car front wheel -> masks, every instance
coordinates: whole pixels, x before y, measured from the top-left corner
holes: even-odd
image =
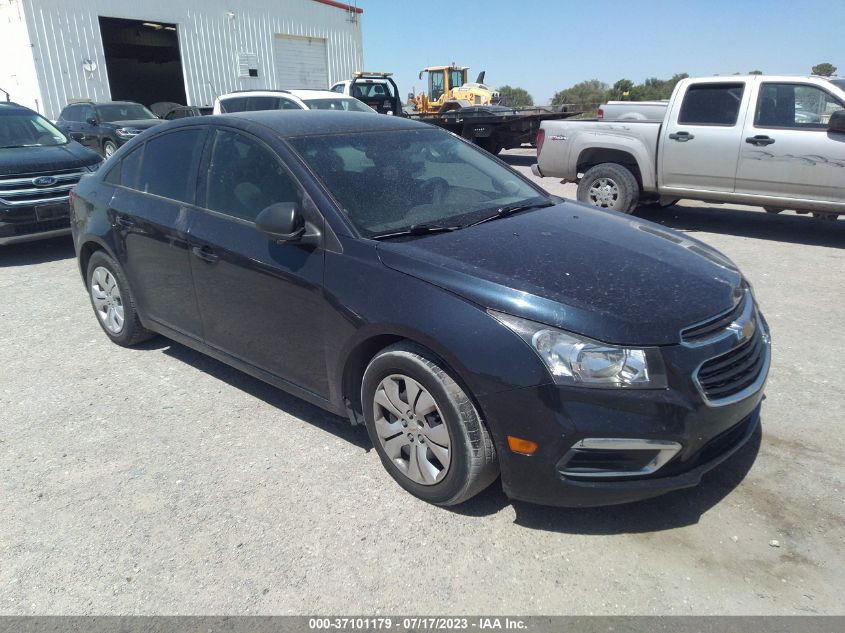
[[[457,505],[487,488],[498,477],[498,465],[494,443],[475,406],[464,390],[432,355],[414,344],[401,343],[383,350],[371,361],[364,374],[362,385],[362,400],[367,430],[384,466],[395,480],[409,492],[430,503],[444,506]]]
[[[115,143],[111,140],[107,140],[103,145],[103,154],[106,159],[110,157],[117,151],[117,147]]]

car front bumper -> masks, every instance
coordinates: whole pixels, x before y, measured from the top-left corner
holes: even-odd
[[[70,235],[69,211],[68,200],[54,201],[46,205],[22,205],[8,206],[0,204],[0,246],[3,246],[66,235]]]
[[[763,366],[753,385],[734,398],[727,398],[719,403],[709,402],[692,376],[701,359],[715,352],[705,347],[693,353],[679,345],[663,352],[670,372],[669,389],[645,390],[573,388],[552,384],[492,394],[478,400],[496,441],[504,491],[510,498],[545,505],[580,507],[620,504],[656,496],[675,490],[697,486],[703,475],[733,455],[753,436],[759,425],[761,405],[771,357],[767,326],[763,320]],[[513,452],[508,446],[508,435],[536,442],[537,450],[530,455]],[[630,445],[640,450],[625,450]],[[606,446],[612,450],[596,450]]]

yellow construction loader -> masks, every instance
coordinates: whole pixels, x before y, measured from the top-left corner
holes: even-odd
[[[500,100],[499,92],[492,89],[484,84],[484,70],[479,74],[475,82],[471,83],[467,81],[468,67],[457,67],[454,63],[450,66],[438,66],[428,67],[419,72],[419,78],[422,79],[424,73],[428,73],[428,92],[412,96],[412,104],[416,114],[439,114],[468,107],[486,106],[498,104]]]

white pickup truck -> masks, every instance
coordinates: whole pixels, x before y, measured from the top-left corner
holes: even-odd
[[[630,214],[641,201],[669,205],[682,198],[761,206],[771,213],[789,209],[829,219],[845,213],[845,80],[810,76],[766,76],[754,75],[687,79],[680,81],[674,90],[663,121],[579,121],[559,120],[543,122],[537,138],[538,162],[532,168],[535,175],[578,183],[578,200]]]

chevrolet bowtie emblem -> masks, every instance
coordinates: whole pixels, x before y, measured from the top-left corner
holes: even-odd
[[[743,323],[736,321],[733,322],[726,328],[730,331],[734,333],[738,341],[742,342],[751,338],[756,328],[756,319],[751,317],[747,322]]]

